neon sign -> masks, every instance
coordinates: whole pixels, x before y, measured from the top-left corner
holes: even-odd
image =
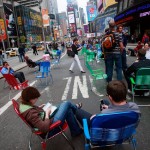
[[[147,12],[141,13],[140,12],[140,17],[150,16],[150,11]]]
[[[136,8],[131,9],[122,14],[121,14],[116,17],[115,16],[115,21],[116,21],[123,18],[123,17],[127,17],[127,16],[135,13],[143,10],[148,9],[150,8],[150,4],[145,4]]]

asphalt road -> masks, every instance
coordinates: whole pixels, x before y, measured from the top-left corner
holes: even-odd
[[[88,71],[85,67],[86,74],[81,74],[77,66],[74,71],[74,73],[70,73],[68,70],[71,64],[72,59],[65,55],[61,60],[61,65],[52,67],[52,72],[54,83],[47,86],[45,86],[45,83],[36,82],[35,78],[34,69],[30,69],[29,71],[27,67],[21,69],[24,73],[30,84],[37,87],[40,91],[41,95],[37,104],[38,105],[51,101],[54,105],[60,103],[65,100],[68,100],[74,103],[83,102],[83,108],[93,114],[99,113],[99,100],[103,98],[107,98],[105,89],[106,85],[105,81],[97,81],[95,86],[96,90],[91,91],[91,84]],[[0,82],[0,150],[28,150],[28,142],[30,135],[30,131],[27,127],[15,113],[11,104],[9,107],[9,89],[7,85],[3,88],[4,83],[4,79],[1,79]],[[149,139],[150,131],[149,127],[150,119],[150,113],[148,105],[150,104],[150,97],[136,97],[135,101],[140,105],[147,105],[140,107],[142,114],[141,122],[138,127],[136,136],[137,140],[137,150],[150,150],[150,146]],[[52,140],[48,144],[48,149],[59,150],[71,150],[71,148],[65,140],[60,135]],[[77,150],[84,150],[84,136],[83,135],[71,139],[76,149]],[[40,150],[39,138],[38,140],[37,137],[33,136],[33,150]],[[121,150],[132,150],[132,147],[129,145],[124,145],[119,148]],[[98,67],[105,68],[102,60],[99,64],[92,64]],[[128,57],[128,64],[131,64],[135,59],[135,57]],[[19,92],[13,92],[11,95],[11,99],[15,96],[19,97]],[[81,58],[82,66],[84,66],[84,62],[82,56]],[[67,134],[70,135],[69,131],[68,129]],[[114,149],[113,147],[108,149]],[[3,108],[4,112],[1,111]],[[114,77],[115,79],[115,72]]]

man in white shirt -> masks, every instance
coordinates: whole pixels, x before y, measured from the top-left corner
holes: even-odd
[[[148,43],[148,47],[149,47],[146,51],[146,56],[145,54],[146,59],[150,59],[150,43]]]

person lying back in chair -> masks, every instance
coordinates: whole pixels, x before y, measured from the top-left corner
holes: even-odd
[[[62,123],[66,120],[69,126],[71,133],[72,136],[76,136],[82,133],[82,130],[79,125],[74,115],[77,110],[81,108],[81,103],[79,103],[75,105],[68,101],[66,101],[60,104],[56,112],[53,116],[49,116],[51,115],[51,109],[49,108],[48,107],[45,111],[43,110],[44,104],[40,106],[36,106],[35,104],[40,96],[40,94],[38,90],[36,88],[32,87],[28,87],[22,91],[21,96],[21,102],[19,108],[20,111],[25,120],[26,120],[31,127],[36,128],[40,131],[46,134],[48,131],[49,133],[49,134],[48,138],[51,134],[51,132],[49,132],[49,128],[51,124],[57,122],[59,119]]]
[[[101,113],[106,114],[104,113],[109,113],[122,112],[133,111],[140,114],[140,111],[138,105],[133,102],[128,102],[126,101],[127,89],[125,83],[122,81],[114,80],[110,82],[109,82],[106,90],[108,95],[109,101],[107,100],[102,100],[100,106]],[[86,110],[78,109],[76,113],[77,120],[82,124],[82,119],[86,118],[87,119],[89,124],[90,124],[90,119],[96,115],[89,114],[91,113],[84,111]]]
[[[30,68],[35,68],[33,67],[39,66],[40,68],[40,62],[37,61],[37,62],[32,61],[28,56],[25,56],[25,60],[27,64]]]
[[[2,74],[12,74],[16,79],[17,77],[21,84],[22,83],[25,81],[25,77],[23,72],[17,72],[12,69],[8,63],[9,62],[4,61],[6,62],[3,62],[3,67],[1,71]]]

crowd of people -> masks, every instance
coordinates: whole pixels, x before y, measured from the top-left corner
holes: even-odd
[[[142,40],[138,42],[138,44],[135,49],[128,49],[130,55],[135,56],[135,62],[130,66],[127,65],[127,48],[127,40],[126,36],[123,31],[123,26],[118,26],[117,29],[114,21],[109,21],[109,29],[106,30],[104,36],[100,40],[98,39],[94,41],[89,40],[87,41],[83,41],[80,45],[78,39],[74,38],[71,45],[67,46],[64,42],[61,42],[61,48],[63,52],[66,45],[69,49],[69,51],[73,61],[69,69],[69,73],[74,73],[74,67],[76,62],[81,73],[86,73],[82,66],[78,56],[78,52],[84,47],[91,50],[95,52],[95,56],[99,63],[100,57],[104,58],[105,65],[105,69],[107,76],[107,86],[106,91],[108,96],[108,100],[103,100],[103,104],[100,104],[100,113],[107,113],[122,112],[133,111],[140,114],[140,110],[136,103],[132,102],[129,102],[126,100],[127,92],[131,93],[131,88],[130,77],[136,77],[136,73],[140,68],[145,67],[150,68],[150,45],[148,36],[145,34]],[[30,125],[38,130],[43,132],[43,137],[49,132],[49,137],[57,131],[49,131],[49,127],[52,124],[60,120],[63,124],[66,119],[69,126],[72,137],[77,136],[83,133],[83,129],[82,118],[87,118],[89,126],[91,118],[96,115],[82,109],[82,103],[74,104],[68,101],[59,104],[56,112],[53,117],[50,117],[51,113],[51,109],[43,110],[44,104],[40,106],[36,106],[40,93],[37,88],[30,86],[22,90],[21,97],[21,101],[19,107],[21,114]],[[11,74],[15,77],[19,79],[20,83],[22,83],[26,80],[23,72],[17,72],[12,69],[8,62],[3,62],[3,67],[1,71],[2,74]],[[19,51],[20,59],[23,63],[24,59],[31,67],[40,66],[40,62],[35,62],[30,59],[25,53],[23,46],[19,46]],[[46,45],[45,55],[46,53],[53,59],[52,49],[59,51],[58,43],[54,42]],[[36,49],[36,45],[32,45],[34,55],[39,55]],[[112,81],[114,69],[116,70],[117,80]],[[135,91],[137,95],[143,95],[148,91]],[[123,74],[127,82],[127,86],[123,81]]]

